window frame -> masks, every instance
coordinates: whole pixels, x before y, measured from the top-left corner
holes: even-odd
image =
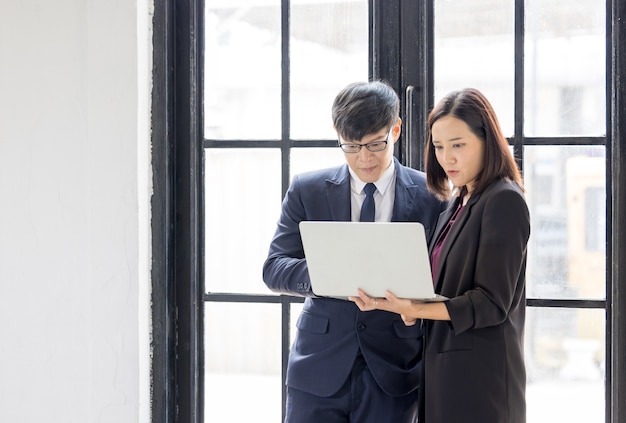
[[[152,253],[152,420],[159,422],[203,422],[203,309],[205,301],[280,303],[282,308],[283,344],[289,346],[290,305],[302,299],[283,296],[234,295],[229,293],[207,294],[203,292],[203,154],[204,148],[255,147],[281,148],[283,169],[282,190],[286,192],[289,182],[289,151],[295,144],[289,141],[289,107],[283,107],[282,137],[278,143],[249,141],[249,144],[203,140],[202,117],[203,0],[155,0],[153,24],[153,87],[152,108],[153,142]],[[523,96],[515,94],[515,134],[511,141],[517,158],[522,158],[524,145],[604,145],[606,149],[607,228],[606,269],[606,300],[567,300],[527,298],[527,306],[606,309],[606,423],[626,422],[626,312],[626,282],[626,125],[626,5],[622,0],[606,0],[606,65],[607,73],[606,96],[606,137],[523,138]],[[433,2],[370,0],[370,76],[388,79],[401,94],[403,111],[416,122],[424,122],[433,101]],[[413,140],[425,139],[425,125],[408,126],[397,155],[401,161],[419,168],[423,166],[422,145]],[[515,93],[523,93],[524,0],[515,0]],[[289,100],[288,62],[283,64],[282,101],[284,106]],[[288,2],[283,1],[282,20],[283,39],[289,39]],[[298,141],[298,147],[330,146],[331,140]],[[283,348],[283,379],[289,350]],[[288,57],[289,45],[283,41],[283,57]],[[424,63],[417,72],[409,63]],[[392,57],[402,57],[401,63],[389,63]],[[389,19],[399,25],[388,25]],[[401,32],[398,28],[413,28]]]

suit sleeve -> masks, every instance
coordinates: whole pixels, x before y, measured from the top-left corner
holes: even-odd
[[[477,250],[473,287],[463,294],[448,301],[447,305],[454,331],[458,334],[469,329],[489,327],[502,323],[507,317],[512,306],[523,299],[525,278],[523,273],[525,269],[527,243],[530,232],[530,222],[528,208],[522,195],[514,190],[501,190],[487,197],[482,217]]]
[[[299,229],[299,222],[307,219],[301,196],[300,179],[296,176],[292,182],[282,204],[282,209],[275,233],[270,245],[268,256],[263,267],[263,279],[268,288],[274,292],[300,296],[313,296],[310,286],[310,280]]]

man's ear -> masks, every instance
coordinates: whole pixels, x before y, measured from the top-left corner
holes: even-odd
[[[399,138],[401,133],[402,119],[400,118],[399,117],[397,121],[394,125],[391,130],[394,142],[395,144]]]

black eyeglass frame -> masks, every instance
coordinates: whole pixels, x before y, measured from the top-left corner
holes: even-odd
[[[388,134],[386,139],[382,141],[373,141],[365,144],[345,143],[338,142],[339,147],[346,153],[350,154],[354,154],[359,153],[364,146],[371,152],[380,152],[386,149],[388,144],[389,134]],[[347,151],[345,146],[354,147],[358,147],[357,151]],[[384,146],[379,149],[371,146],[377,144],[381,144]]]

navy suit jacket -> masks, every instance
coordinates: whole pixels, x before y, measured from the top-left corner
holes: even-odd
[[[274,292],[307,297],[297,323],[298,330],[290,354],[287,373],[287,386],[319,396],[331,396],[339,390],[348,377],[358,353],[362,354],[380,388],[388,394],[394,396],[406,395],[419,386],[422,340],[420,325],[406,326],[397,314],[381,311],[361,312],[354,303],[348,301],[316,297],[312,291],[298,225],[300,221],[351,221],[350,175],[347,164],[340,167],[305,173],[295,176],[283,201],[281,216],[263,268],[263,281]],[[395,194],[392,221],[415,221],[423,223],[428,238],[444,205],[426,190],[425,174],[403,166],[394,157],[396,173]],[[364,257],[354,257],[355,266],[363,265]]]

